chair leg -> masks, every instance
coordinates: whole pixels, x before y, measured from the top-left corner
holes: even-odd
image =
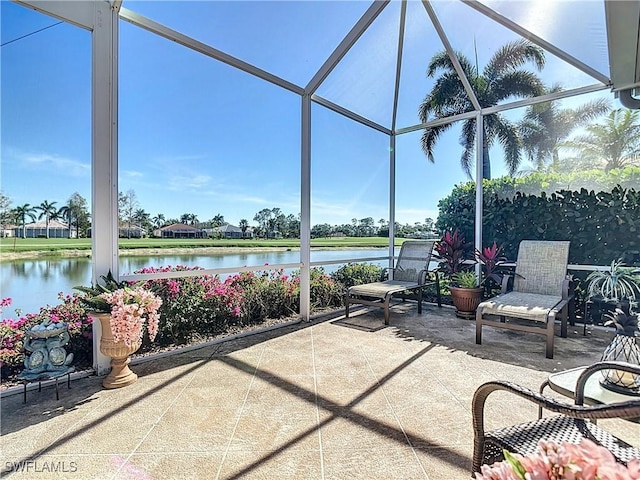
[[[554,344],[555,330],[555,312],[553,310],[547,317],[546,342],[546,358],[552,359],[553,357]]]
[[[390,303],[392,296],[393,295],[388,294],[385,296],[384,303],[384,321],[385,325],[389,325],[389,321],[390,311],[389,313],[390,307]]]
[[[568,315],[569,305],[566,305],[562,310],[560,313],[561,317],[561,337],[563,338],[567,338],[567,327]]]
[[[482,342],[482,312],[480,308],[478,308],[476,312],[476,344],[480,345]]]
[[[349,297],[348,292],[345,296],[345,318],[348,318],[349,316]]]
[[[422,312],[422,303],[423,293],[423,289],[420,287],[418,290],[418,313],[421,314]]]

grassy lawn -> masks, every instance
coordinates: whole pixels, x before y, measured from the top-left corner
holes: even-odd
[[[298,248],[300,244],[299,239],[279,239],[271,240],[249,239],[240,240],[222,239],[165,239],[146,238],[142,239],[119,239],[119,249],[156,248],[223,247],[243,248],[272,247]],[[64,239],[58,238],[54,239],[34,238],[1,238],[0,243],[0,252],[49,251],[54,252],[60,250],[91,250],[91,239]],[[384,247],[388,245],[388,239],[381,237],[344,237],[340,238],[321,238],[311,240],[311,247],[357,248],[362,247]],[[396,239],[396,245],[400,245],[404,239]]]

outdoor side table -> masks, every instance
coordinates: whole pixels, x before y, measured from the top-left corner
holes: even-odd
[[[590,405],[608,404],[638,399],[639,396],[616,393],[601,386],[599,380],[600,374],[592,374],[588,379],[585,385],[584,392],[584,403]],[[540,394],[547,386],[557,393],[570,398],[574,399],[577,381],[581,374],[585,371],[586,367],[579,367],[574,369],[566,370],[561,372],[550,374],[547,380],[543,382],[540,388]],[[640,424],[640,419],[637,418],[629,420]],[[539,408],[539,418],[542,418],[542,408]]]

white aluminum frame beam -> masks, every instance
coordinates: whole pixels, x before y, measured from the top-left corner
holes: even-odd
[[[301,109],[301,193],[300,258],[301,267],[300,272],[300,314],[303,321],[309,321],[310,317],[311,304],[310,293],[310,280],[311,258],[310,252],[311,208],[311,101],[310,95],[303,95]]]
[[[476,0],[461,0],[462,2],[496,22],[511,30],[517,34],[556,56],[586,74],[607,85],[611,85],[611,80],[605,75],[591,67],[554,45],[538,36],[516,23],[500,14]],[[638,18],[636,16],[636,27]],[[636,2],[627,2],[631,4]]]
[[[484,137],[483,121],[484,119],[482,114],[478,112],[476,119],[476,201],[475,224],[475,239],[474,244],[476,249],[482,251],[482,237],[483,233],[482,229],[483,211],[483,147]],[[481,278],[481,271],[482,265],[478,262],[475,267],[476,275],[479,282]]]
[[[393,132],[390,129],[370,120],[369,119],[347,109],[316,94],[312,94],[310,97],[312,101],[350,119],[383,133],[389,135]]]
[[[94,7],[95,1],[88,0],[80,1],[58,0],[57,1],[45,0],[14,0],[15,3],[25,7],[56,18],[63,21],[88,30],[93,30],[94,24]]]
[[[255,66],[223,52],[208,45],[192,38],[125,8],[120,9],[120,18],[132,24],[205,55],[285,89],[300,95],[304,93],[303,88]]]
[[[575,96],[609,89],[609,86],[600,84],[591,85],[530,98],[520,100],[501,105],[498,105],[482,109],[480,112],[485,115],[546,102],[567,98]],[[475,117],[478,112],[474,111],[470,111],[462,114],[438,119],[422,124],[402,128],[395,131],[397,135],[418,131],[430,126],[441,125]]]

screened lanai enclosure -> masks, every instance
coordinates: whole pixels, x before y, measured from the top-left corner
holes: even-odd
[[[312,262],[311,227],[321,223],[347,223],[367,216],[389,225],[388,262],[393,262],[396,225],[437,216],[436,204],[457,182],[512,175],[536,168],[536,157],[517,152],[514,126],[536,105],[553,105],[554,110],[577,111],[583,104],[607,102],[610,108],[638,109],[640,3],[635,1],[445,1],[301,2],[147,1],[2,1],[2,150],[3,190],[19,204],[39,202],[33,194],[55,184],[63,199],[76,190],[90,195],[92,231],[92,280],[109,272],[128,280],[266,269],[264,265],[240,265],[224,269],[144,274],[119,271],[118,206],[119,192],[135,190],[142,205],[153,202],[156,211],[196,211],[205,205],[209,216],[221,212],[234,222],[272,205],[299,218],[300,261],[268,268],[300,268],[300,318],[310,318],[310,268],[323,262]],[[476,189],[475,246],[482,247],[482,190]],[[93,348],[98,372],[109,366],[97,348]],[[508,52],[526,52],[517,59]]]

